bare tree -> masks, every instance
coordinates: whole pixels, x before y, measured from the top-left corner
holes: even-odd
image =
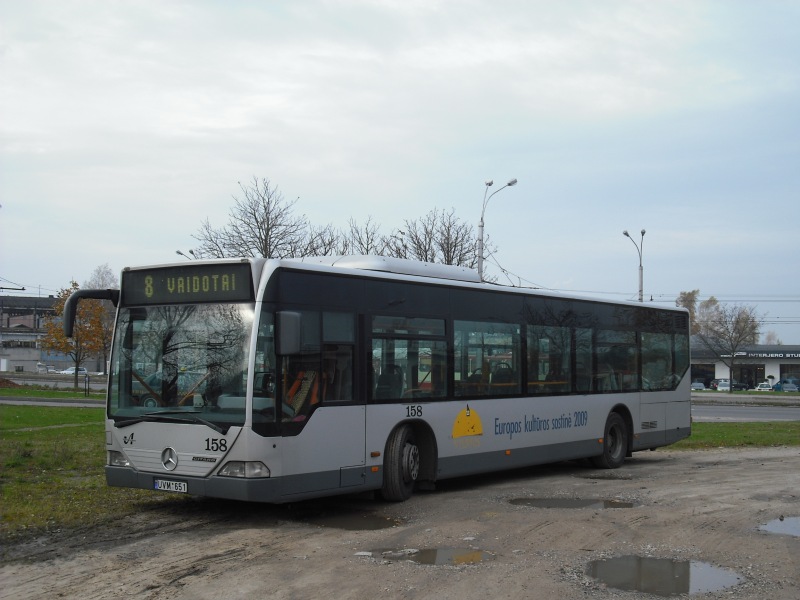
[[[266,178],[258,179],[254,177],[249,186],[239,183],[242,193],[242,198],[234,197],[235,204],[230,212],[228,224],[219,229],[213,228],[208,220],[203,223],[199,232],[193,237],[200,242],[200,248],[195,250],[198,256],[220,258],[242,256],[277,258],[301,256],[317,247],[313,242],[319,232],[313,232],[305,216],[297,216],[293,211],[296,201],[287,202],[277,188]]]
[[[101,348],[97,356],[102,359],[103,367],[103,373],[107,375],[107,367],[110,355],[116,309],[110,300],[98,300],[101,304],[103,309],[100,324]],[[119,281],[107,263],[97,267],[92,273],[90,277],[84,284],[84,289],[119,289]]]
[[[707,300],[701,303],[698,308],[698,337],[707,348],[729,368],[729,379],[733,382],[733,373],[737,355],[745,346],[757,343],[762,319],[756,312],[754,307],[742,305],[730,305],[720,304],[713,296]]]
[[[477,262],[476,248],[477,242],[472,226],[458,219],[453,208],[448,212],[435,209],[420,219],[404,221],[404,228],[395,230],[392,234],[384,238],[385,253],[392,256],[429,262],[463,266],[474,268]]]
[[[385,251],[386,247],[383,236],[380,233],[379,226],[373,221],[371,216],[368,216],[366,221],[363,226],[359,226],[352,217],[349,221],[349,230],[347,234],[342,236],[342,254],[375,255],[383,255]]]
[[[463,266],[473,268],[477,265],[477,255],[475,251],[477,242],[472,225],[457,219],[454,214],[454,210],[452,208],[449,214],[442,213],[436,231],[436,242],[439,256],[444,264]]]
[[[342,251],[342,235],[330,224],[323,227],[317,227],[309,226],[305,236],[297,239],[298,243],[291,256],[324,256],[344,254]]]
[[[396,244],[400,245],[406,254],[406,258],[432,263],[436,262],[435,235],[437,213],[435,209],[419,220],[405,220],[404,230],[397,230],[395,236]]]
[[[783,345],[782,340],[778,336],[776,332],[772,331],[767,331],[763,337],[763,345]]]
[[[254,178],[249,185],[239,184],[243,195],[234,198],[235,203],[230,212],[228,224],[220,228],[213,227],[207,218],[194,238],[200,242],[200,247],[192,250],[196,256],[220,258],[240,256],[255,256],[273,258],[351,254],[367,254],[388,256],[474,268],[477,262],[477,240],[472,226],[458,219],[453,208],[448,212],[434,209],[422,218],[405,220],[403,229],[398,229],[384,236],[370,216],[362,227],[350,218],[348,231],[339,231],[329,224],[321,227],[312,226],[304,215],[298,216],[294,211],[296,201],[288,203],[267,178],[260,179]]]
[[[396,230],[389,235],[383,237],[384,255],[404,259],[409,259],[413,256],[412,251],[406,239],[406,232],[397,228]]]

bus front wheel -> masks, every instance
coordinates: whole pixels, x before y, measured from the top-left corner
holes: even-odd
[[[392,435],[387,446],[384,468],[384,479],[381,494],[385,500],[398,502],[406,500],[411,497],[420,469],[420,451],[415,439],[413,430],[410,426],[406,425],[397,429]]]
[[[603,442],[603,453],[591,459],[592,464],[597,468],[614,469],[619,467],[623,464],[627,454],[628,440],[628,430],[624,420],[618,413],[611,413],[608,418],[605,426]]]

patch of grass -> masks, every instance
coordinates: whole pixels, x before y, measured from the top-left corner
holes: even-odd
[[[150,505],[168,503],[172,497],[143,490],[113,488],[106,486],[104,471],[105,457],[104,408],[74,408],[0,405],[0,546],[7,540],[23,534],[97,524],[140,511]]]
[[[674,450],[692,450],[728,447],[734,448],[747,447],[800,446],[800,421],[782,422],[717,423],[701,422],[692,423],[692,436],[666,448]]]
[[[28,428],[61,427],[68,425],[100,424],[101,430],[105,411],[104,407],[77,408],[73,407],[25,406],[0,405],[0,432],[5,432],[10,430]]]

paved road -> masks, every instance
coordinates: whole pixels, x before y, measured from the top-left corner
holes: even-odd
[[[74,407],[105,407],[105,401],[101,400],[84,400],[66,398],[64,399],[38,398],[30,398],[22,399],[18,397],[4,396],[0,396],[0,404],[30,406]]]
[[[712,405],[705,404],[701,405],[695,404],[692,407],[692,417],[695,422],[765,422],[788,421],[800,421],[800,407],[770,406]]]

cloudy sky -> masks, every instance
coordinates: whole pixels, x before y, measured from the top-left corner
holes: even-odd
[[[754,305],[784,343],[800,344],[800,278],[797,241],[800,225],[800,2],[792,0],[656,1],[483,0],[135,1],[0,1],[0,287],[26,287],[26,293],[51,295],[74,279],[82,284],[103,263],[116,272],[129,265],[184,260],[174,250],[190,250],[203,220],[224,226],[241,182],[267,177],[315,225],[343,226],[372,217],[385,233],[438,207],[478,227],[486,180],[520,182],[494,196],[486,209],[486,232],[498,249],[486,269],[499,280],[615,299],[638,298],[638,251],[621,232],[646,230],[643,248],[645,299],[671,306],[680,291],[699,289],[703,298]]]

